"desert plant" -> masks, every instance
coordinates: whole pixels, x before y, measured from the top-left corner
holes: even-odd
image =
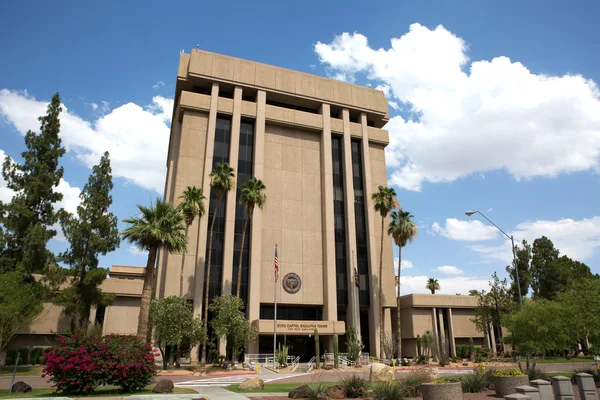
[[[381,382],[375,383],[372,387],[372,398],[378,400],[403,400],[407,398],[408,393],[404,386],[398,381],[392,380],[393,381]]]
[[[349,326],[346,331],[346,344],[348,353],[347,358],[351,361],[357,364],[360,356],[360,353],[364,347],[361,341],[357,336],[355,328]]]
[[[423,350],[423,356],[427,359],[432,356],[433,335],[432,334],[428,329],[424,334],[422,338]]]
[[[468,393],[477,393],[482,391],[488,388],[491,382],[491,378],[490,374],[486,373],[485,369],[478,367],[474,369],[472,374],[466,375],[460,379],[462,391]]]
[[[433,352],[434,357],[438,360],[440,366],[443,367],[449,363],[449,343],[447,337],[446,339],[443,333],[442,334],[438,341],[437,335],[433,333],[433,342],[432,346]]]
[[[394,339],[393,335],[389,333],[385,333],[384,336],[384,351],[386,355],[386,357],[390,360],[394,358],[394,354],[398,352],[398,342]]]
[[[420,387],[422,383],[428,383],[433,381],[433,372],[430,368],[424,367],[426,368],[420,368],[413,371],[403,377],[399,381],[406,391],[409,397],[418,397],[420,394]]]
[[[547,378],[546,374],[543,369],[537,367],[537,362],[534,361],[529,367],[529,368],[523,366],[521,362],[518,362],[518,365],[519,369],[522,373],[527,375],[530,381],[540,379],[545,379]]]
[[[316,329],[314,330],[315,350],[315,367],[316,369],[320,369],[320,347],[318,330]]]
[[[368,385],[368,381],[364,378],[360,376],[356,375],[351,376],[346,378],[341,379],[339,383],[344,390],[346,398],[358,398],[363,397],[366,393]]]
[[[326,394],[328,387],[327,383],[321,382],[314,382],[307,385],[306,398],[313,400],[321,399],[326,398]]]
[[[575,375],[579,373],[585,373],[589,374],[593,376],[595,382],[598,383],[600,382],[600,370],[592,367],[587,367],[583,368],[580,368],[573,371],[572,380],[573,383],[575,383]]]
[[[334,362],[334,368],[339,368],[339,352],[338,335],[334,333],[333,342]]]
[[[285,341],[286,339],[284,338],[284,342],[283,347],[280,342],[278,345],[279,346],[277,351],[276,352],[276,360],[278,365],[282,368],[288,367],[287,366],[288,347]]]
[[[417,335],[416,341],[417,347],[417,354],[419,358],[422,356],[422,341],[420,335]]]

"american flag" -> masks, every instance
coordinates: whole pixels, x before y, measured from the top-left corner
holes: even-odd
[[[278,281],[279,275],[279,268],[278,257],[277,246],[277,242],[276,245],[274,259],[274,265],[275,281]]]
[[[358,289],[359,285],[359,279],[358,272],[356,267],[354,267],[354,275],[355,285]]]

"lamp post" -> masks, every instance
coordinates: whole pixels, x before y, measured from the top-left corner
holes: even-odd
[[[523,304],[520,283],[519,273],[516,254],[515,250],[514,239],[512,235],[509,235],[499,227],[481,212],[477,210],[466,211],[464,215],[471,216],[477,213],[481,215],[484,218],[508,238],[511,240],[511,245],[513,257],[513,263],[514,265],[517,284],[518,295],[519,305],[522,309]],[[530,358],[527,354],[527,369],[531,368],[530,367]]]

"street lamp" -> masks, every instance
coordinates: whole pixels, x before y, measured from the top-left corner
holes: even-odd
[[[511,240],[511,245],[513,256],[513,261],[514,265],[517,284],[518,295],[519,305],[522,309],[522,304],[523,306],[521,291],[519,273],[516,255],[515,250],[514,239],[512,235],[509,235],[488,218],[484,214],[477,210],[473,210],[467,211],[465,213],[466,216],[471,216],[477,213],[479,214],[495,227],[503,234]],[[527,368],[530,369],[530,358],[527,354]]]

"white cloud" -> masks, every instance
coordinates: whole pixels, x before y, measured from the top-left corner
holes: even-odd
[[[153,89],[157,90],[165,86],[165,83],[162,81],[160,80],[156,82],[152,87]]]
[[[403,271],[407,269],[409,269],[414,268],[414,267],[413,263],[409,260],[407,260],[403,259],[401,262],[401,267]],[[398,272],[398,257],[395,257],[394,260],[394,269],[396,276]]]
[[[133,245],[129,245],[127,251],[135,256],[147,256],[147,251],[140,250],[140,249]]]
[[[493,59],[469,62],[466,42],[441,26],[431,29],[414,23],[402,37],[392,39],[390,48],[371,49],[366,37],[358,33],[338,35],[331,43],[316,43],[315,50],[321,61],[331,73],[343,76],[349,81],[358,73],[365,73],[369,79],[388,85],[393,99],[407,106],[411,113],[407,120],[399,116],[393,117],[386,127],[390,133],[390,144],[386,149],[388,166],[396,169],[391,173],[390,183],[409,190],[420,191],[424,182],[450,182],[476,173],[504,169],[517,180],[541,176],[550,177],[569,172],[598,169],[600,152],[600,92],[594,82],[579,75],[551,76],[532,73],[522,64],[501,56]]]
[[[463,275],[464,271],[454,266],[440,266],[435,269],[435,270],[445,275]]]
[[[476,220],[471,220],[467,221],[454,218],[446,218],[445,228],[435,221],[432,225],[432,229],[433,231],[453,240],[470,241],[477,241],[493,239],[498,236],[498,232],[495,227],[486,225],[480,221]]]
[[[99,107],[97,103],[87,103],[85,104],[89,104],[94,112],[95,111],[99,108]]]
[[[580,261],[584,261],[592,257],[600,246],[600,216],[594,216],[594,217],[575,220],[568,218],[553,221],[549,220],[528,221],[520,224],[511,232],[515,239],[516,244],[520,243],[523,239],[527,240],[531,245],[535,239],[545,236],[549,238],[560,251],[563,254]],[[506,261],[507,265],[512,259],[512,255],[510,241],[506,240],[502,245],[490,246],[486,246],[480,245],[470,246],[471,249],[482,254],[487,258]]]
[[[437,278],[441,289],[435,293],[438,294],[451,294],[453,295],[457,293],[468,294],[470,290],[474,289],[478,290],[489,289],[488,279],[483,279],[476,277],[472,277],[458,276],[460,277]],[[401,276],[401,295],[416,293],[431,293],[428,289],[425,288],[427,281],[430,277],[423,275],[417,276]]]
[[[173,99],[155,96],[150,105],[145,108],[133,103],[127,103],[109,111],[108,102],[102,102],[103,116],[93,121],[88,121],[71,112],[63,105],[64,110],[61,116],[61,137],[67,150],[76,154],[77,158],[90,168],[97,163],[105,151],[109,151],[114,176],[123,178],[136,184],[141,187],[154,190],[159,193],[163,191],[166,168],[165,164],[170,130],[169,126],[173,105]],[[0,115],[12,124],[23,134],[30,129],[35,131],[39,129],[38,116],[45,114],[47,103],[31,97],[26,91],[22,92],[1,89],[0,94]]]

